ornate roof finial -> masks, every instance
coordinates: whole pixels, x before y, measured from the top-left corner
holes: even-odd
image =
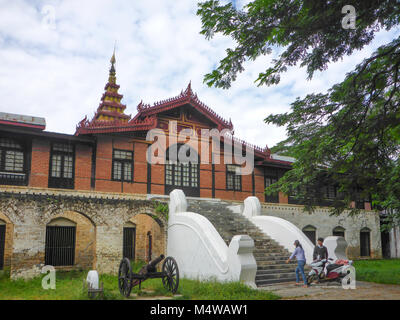
[[[191,79],[185,91],[186,96],[192,96],[193,94],[193,92],[191,86]]]
[[[115,64],[116,60],[115,56],[116,44],[115,42],[113,54],[110,60],[111,65],[110,72],[110,77],[115,77],[115,72],[116,74],[115,68]]]

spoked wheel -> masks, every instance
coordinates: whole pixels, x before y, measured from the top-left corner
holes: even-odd
[[[317,279],[316,275],[314,274],[310,275],[308,275],[307,278],[307,285],[310,285],[313,281]]]
[[[128,258],[125,258],[121,260],[118,273],[118,284],[120,292],[120,293],[126,297],[129,297],[132,288],[131,285],[131,267],[130,262]]]
[[[163,284],[165,288],[174,294],[177,292],[179,284],[179,271],[177,263],[174,258],[170,257],[168,257],[163,261],[162,271],[165,275],[162,279]]]

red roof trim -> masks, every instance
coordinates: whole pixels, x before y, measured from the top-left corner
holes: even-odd
[[[103,102],[106,97],[110,97],[120,99],[124,98],[122,97],[124,96],[120,94],[115,92],[106,91],[103,95],[101,99]]]
[[[105,87],[104,90],[108,90],[106,89],[111,88],[119,89],[120,87],[119,85],[108,82]]]
[[[157,102],[151,106],[142,102],[137,106],[138,114],[135,118],[144,116],[153,115],[158,113],[164,111],[170,110],[185,104],[191,104],[197,110],[219,126],[219,129],[226,128],[233,131],[233,126],[231,120],[229,122],[220,116],[214,111],[205,104],[199,100],[197,94],[194,94],[191,88],[190,82],[186,90],[181,92],[181,94],[175,97]]]
[[[23,127],[32,128],[43,130],[45,129],[45,126],[43,125],[37,125],[24,123],[20,122],[8,121],[4,120],[0,120],[0,124],[3,124],[15,126],[19,126]]]
[[[105,106],[114,107],[125,109],[126,109],[126,105],[124,105],[120,103],[118,103],[114,101],[104,101],[99,105],[98,109]]]
[[[77,126],[75,135],[83,134],[100,133],[126,132],[133,131],[139,131],[150,130],[156,128],[157,122],[156,117],[148,117],[142,121],[135,121],[123,122],[119,120],[109,121],[96,120],[89,122],[86,116]]]
[[[97,112],[96,116],[101,115],[110,116],[125,119],[130,119],[130,116],[128,115],[122,114],[118,112],[113,111],[101,110]]]

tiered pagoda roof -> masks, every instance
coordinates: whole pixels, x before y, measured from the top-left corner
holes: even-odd
[[[148,130],[155,127],[156,123],[156,118],[147,117],[143,119],[133,121],[130,115],[125,114],[126,105],[122,104],[121,101],[123,97],[118,91],[120,87],[116,82],[115,60],[115,51],[110,61],[111,63],[111,67],[109,73],[109,79],[104,89],[105,91],[101,98],[101,102],[94,116],[90,121],[85,117],[77,126],[75,135],[87,134],[108,133],[130,131],[137,131]]]

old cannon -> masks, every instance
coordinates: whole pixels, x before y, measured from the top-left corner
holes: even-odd
[[[132,273],[131,264],[129,258],[123,258],[120,263],[118,274],[118,284],[121,294],[129,298],[132,288],[138,285],[141,289],[141,283],[148,279],[161,278],[163,284],[166,289],[175,294],[179,285],[179,271],[178,266],[174,258],[170,257],[165,258],[163,263],[161,272],[157,272],[157,265],[164,259],[164,255],[160,255],[159,257],[151,261],[145,266],[140,269],[139,273]]]

